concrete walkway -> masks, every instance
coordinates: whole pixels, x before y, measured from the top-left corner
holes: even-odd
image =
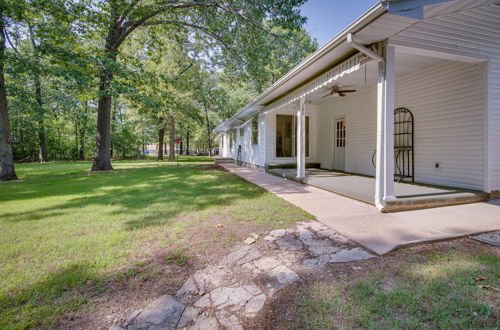
[[[447,239],[485,232],[500,230],[500,200],[485,202],[386,214],[381,213],[373,206],[317,188],[231,164],[220,164],[227,170],[271,192],[300,207],[315,216],[319,221],[370,250],[380,255],[387,253],[399,247],[420,243]]]

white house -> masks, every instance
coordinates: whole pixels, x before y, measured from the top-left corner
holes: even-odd
[[[419,183],[476,190],[496,195],[500,190],[500,0],[395,0],[379,2],[321,48],[293,69],[216,129],[220,134],[221,156],[230,157],[244,165],[263,170],[277,164],[294,164],[298,180],[306,177],[306,163],[317,163],[321,168],[376,177],[372,201],[381,210],[396,198],[394,192],[394,179]]]

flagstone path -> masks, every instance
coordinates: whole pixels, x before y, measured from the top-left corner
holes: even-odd
[[[134,312],[121,324],[112,326],[109,330],[201,329],[243,329],[242,324],[244,320],[253,318],[264,306],[267,300],[280,290],[296,282],[301,274],[313,271],[330,263],[345,262],[375,257],[355,243],[316,221],[298,223],[294,228],[272,231],[263,237],[253,234],[245,241],[244,245],[225,257],[217,264],[209,266],[196,272],[186,280],[175,296],[163,295],[144,308]]]

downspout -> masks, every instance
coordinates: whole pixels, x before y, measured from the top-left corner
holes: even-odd
[[[355,40],[355,36],[351,33],[347,33],[347,41],[350,46],[356,49],[362,53],[375,60],[378,62],[384,62],[384,58],[372,50],[359,43]]]
[[[379,71],[382,66],[385,73],[385,59],[374,51],[357,42],[353,33],[347,33],[347,43],[352,47],[364,54],[370,58],[373,59],[379,63]],[[384,202],[379,192],[379,188],[376,182],[375,203],[376,207],[380,210],[384,210]],[[379,171],[381,169],[376,169],[377,176],[380,174]],[[377,137],[377,149],[379,146],[378,135]],[[378,157],[382,157],[381,156],[379,151]],[[379,124],[377,122],[377,129]]]

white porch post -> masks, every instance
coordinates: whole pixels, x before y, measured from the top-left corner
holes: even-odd
[[[394,107],[395,51],[394,47],[384,45],[382,49],[384,60],[378,63],[377,118],[377,142],[376,175],[375,202],[378,209],[383,210],[386,201],[395,200],[393,188],[394,186],[394,122]]]
[[[299,106],[297,110],[297,151],[296,149],[297,157],[297,178],[302,179],[305,177],[305,96],[300,97]]]

